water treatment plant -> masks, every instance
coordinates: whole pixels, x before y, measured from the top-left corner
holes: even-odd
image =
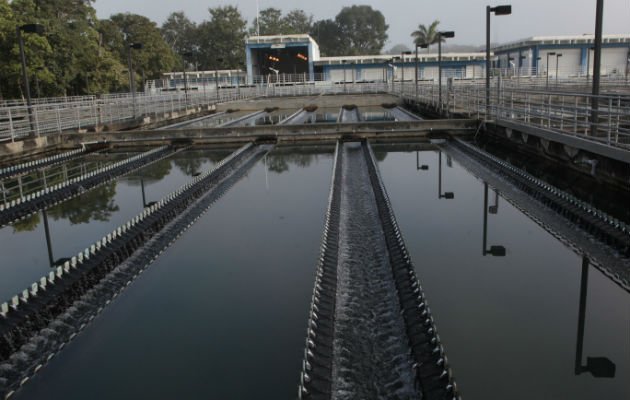
[[[247,73],[209,72],[191,79],[172,73],[143,93],[7,104],[0,107],[0,399],[428,399],[630,399],[630,85],[622,72],[595,74],[603,56],[623,64],[629,36],[603,38],[600,32],[587,40],[538,37],[497,48],[488,71],[484,52],[446,61],[459,72],[443,72],[442,60],[388,59],[321,59],[315,41],[307,35],[250,37],[246,43]],[[534,61],[560,46],[575,56],[577,67],[561,76],[542,74]],[[299,59],[298,65],[270,61],[269,57]],[[286,75],[270,78],[269,68],[282,68]]]

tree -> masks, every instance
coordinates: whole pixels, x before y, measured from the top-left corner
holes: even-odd
[[[283,19],[282,26],[284,30],[282,34],[305,34],[311,31],[313,23],[313,17],[306,14],[303,10],[296,9],[289,12]]]
[[[312,26],[309,34],[315,39],[319,46],[321,55],[327,57],[343,55],[345,52],[346,47],[341,35],[342,35],[340,27],[335,21],[328,19],[315,22]]]
[[[198,43],[197,34],[197,25],[193,22],[181,11],[171,13],[161,27],[161,32],[166,42],[176,54],[180,55],[194,50]]]
[[[430,50],[430,45],[438,43],[440,41],[438,31],[439,20],[434,20],[428,27],[422,24],[418,25],[418,30],[414,31],[411,35],[414,39],[414,42],[417,46],[426,44]],[[442,41],[446,41],[443,38]]]
[[[209,21],[205,21],[199,25],[198,35],[199,43],[199,61],[203,69],[225,68],[239,68],[244,60],[244,42],[247,34],[246,29],[247,23],[237,8],[233,6],[224,6],[222,7],[210,8],[209,11],[211,17]],[[223,60],[221,63],[216,62],[219,58]]]
[[[285,33],[284,21],[282,17],[282,10],[271,7],[260,11],[259,17],[255,18],[250,29],[250,34],[256,34],[259,27],[259,35],[279,35]]]
[[[340,29],[342,40],[347,43],[346,49],[348,55],[360,55],[379,54],[381,51],[388,37],[387,32],[388,26],[382,13],[369,6],[363,5],[355,5],[348,7],[344,7],[336,17],[335,20]]]
[[[159,79],[162,72],[172,71],[177,63],[177,57],[162,36],[157,24],[145,17],[135,14],[126,13],[112,15],[109,20],[104,22],[100,25],[104,43],[106,43],[122,64],[127,65],[129,44],[141,43],[144,49],[131,51],[134,69],[138,76],[143,76],[147,79]]]
[[[387,51],[386,54],[393,55],[399,55],[403,52],[410,51],[409,47],[403,44],[398,44],[394,46]]]

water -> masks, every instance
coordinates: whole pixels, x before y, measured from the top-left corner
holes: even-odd
[[[103,185],[82,195],[54,206],[47,211],[54,260],[75,255],[139,213],[143,208],[141,178],[144,182],[146,202],[156,201],[191,179],[192,175],[208,169],[226,155],[226,152],[191,151],[177,154],[131,173],[116,180]],[[0,240],[3,249],[0,267],[0,302],[5,301],[48,273],[50,269],[42,213],[38,213],[0,229]]]
[[[330,154],[314,156],[303,149],[283,149],[268,156],[219,201],[19,393],[17,399],[120,399],[295,398],[303,354],[306,325],[329,188],[332,163]],[[594,268],[589,266],[584,312],[583,351],[576,376],[576,359],[583,259],[502,198],[490,190],[489,205],[498,206],[496,214],[488,214],[488,246],[505,246],[506,257],[484,256],[482,246],[484,184],[442,153],[442,187],[438,181],[438,152],[431,150],[418,152],[376,151],[376,157],[399,224],[424,289],[460,389],[465,399],[559,399],[630,398],[630,295]],[[56,256],[68,256],[96,240],[142,208],[138,182],[126,178],[115,184],[115,195],[90,200],[86,223],[71,224],[69,216],[51,222]],[[48,271],[41,224],[35,230],[14,234],[11,226],[0,231],[2,258],[0,289],[9,292],[6,281],[21,288]],[[169,173],[147,185],[147,200],[155,200],[190,178],[172,165]],[[579,368],[587,365],[587,357],[606,357],[616,365],[615,378],[597,378]],[[105,205],[108,198],[119,208],[104,222],[94,217]],[[190,174],[197,170],[190,162],[185,167]]]
[[[157,399],[258,398],[281,399],[295,397],[303,352],[308,311],[327,199],[332,161],[331,155],[301,155],[301,163],[286,159],[287,168],[280,173],[264,167],[273,156],[277,161],[284,156],[277,153],[255,165],[253,170],[218,202],[120,296],[80,335],[18,394],[17,399],[61,398],[68,399]]]
[[[416,153],[378,153],[382,175],[407,245],[428,298],[441,336],[464,398],[560,399],[630,398],[630,295],[590,266],[586,303],[583,366],[587,357],[607,357],[616,364],[615,378],[594,378],[589,372],[575,376],[575,366],[582,259],[499,196],[498,213],[488,215],[488,245],[502,245],[508,250],[505,257],[482,256],[483,208],[484,185],[453,161],[447,167],[447,157],[443,155],[443,192],[452,191],[455,199],[438,198],[438,153],[430,151],[419,153],[420,163],[429,165],[429,171],[416,169]],[[490,192],[490,205],[494,205],[494,193]]]

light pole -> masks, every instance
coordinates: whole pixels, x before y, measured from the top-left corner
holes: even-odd
[[[419,65],[418,48],[428,48],[428,44],[424,43],[426,44],[416,44],[415,47],[415,96],[417,102],[418,100],[418,90],[419,70]]]
[[[597,99],[600,93],[601,61],[603,19],[604,0],[597,0],[596,11],[596,15],[594,53],[594,65],[592,91],[593,99],[591,106],[592,113],[591,116],[591,132],[592,136],[597,136],[598,109],[599,105]]]
[[[556,66],[555,79],[555,83],[557,89],[558,83],[559,58],[562,57],[562,53],[557,53],[556,56]]]
[[[517,74],[517,85],[520,85],[520,79],[521,71],[523,63],[524,60],[528,58],[526,57],[528,56],[520,55],[518,59],[519,59],[517,69],[518,67]]]
[[[401,75],[402,73],[401,82],[401,96],[403,95],[403,91],[404,87],[403,88],[404,80],[404,66],[405,60],[404,56],[406,55],[410,55],[411,53],[411,51],[405,51],[401,52],[401,70],[402,68]]]
[[[546,74],[546,90],[548,90],[549,84],[549,58],[550,56],[554,56],[557,54],[554,52],[548,52],[546,56],[546,64],[545,68]]]
[[[451,38],[455,37],[455,31],[441,31],[437,33],[438,39],[438,84],[439,88],[438,93],[438,100],[440,113],[442,109],[442,61],[441,63],[442,55],[442,47],[441,43],[443,38]]]
[[[223,61],[223,58],[216,58],[215,67],[215,76],[216,94],[217,102],[219,102],[219,78],[218,73],[219,63],[220,65]],[[276,76],[277,78],[277,74],[276,72]]]
[[[188,90],[187,69],[187,58],[190,58],[194,56],[193,52],[189,51],[188,52],[184,52],[182,55],[183,61],[183,67],[184,83],[185,101],[186,109],[188,106]]]
[[[128,59],[129,81],[130,89],[132,96],[133,118],[136,118],[136,99],[135,78],[133,68],[132,55],[132,50],[140,50],[144,47],[142,43],[132,43],[128,45]]]
[[[490,79],[491,61],[490,50],[491,14],[493,13],[497,16],[506,15],[510,15],[512,10],[511,9],[511,5],[503,5],[494,7],[488,6],[486,8],[486,120],[490,114]]]
[[[343,70],[343,83],[344,93],[347,93],[346,84],[346,60],[342,60]]]
[[[22,74],[27,102],[27,108],[31,131],[35,131],[35,129],[32,112],[32,105],[31,98],[29,81],[27,72],[25,52],[24,49],[24,41],[22,36],[22,32],[29,33],[34,33],[40,35],[44,35],[45,29],[43,25],[37,24],[28,24],[15,27],[18,40],[20,53]],[[39,131],[35,134],[39,137]]]

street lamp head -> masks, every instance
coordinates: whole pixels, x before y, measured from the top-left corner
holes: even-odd
[[[405,55],[409,55],[413,53],[410,51],[403,51],[402,54]]]
[[[443,38],[454,38],[455,36],[455,32],[453,31],[442,31],[437,33]]]
[[[549,56],[553,56],[557,54],[554,52],[550,52],[546,54]]]
[[[562,57],[562,53],[558,53],[557,52],[556,57]]]
[[[421,44],[415,46],[418,47],[425,49],[429,47],[430,46],[426,43]]]
[[[143,49],[143,44],[141,43],[131,43],[130,45],[129,43],[129,48],[137,50]]]
[[[446,199],[454,199],[454,193],[452,192],[445,192],[443,196]]]
[[[43,25],[39,24],[26,24],[19,27],[20,30],[26,33],[35,33],[39,35],[43,35],[45,32],[45,28]]]
[[[512,13],[512,9],[511,5],[501,5],[494,7],[490,8],[490,11],[495,13],[493,14],[497,15],[509,15]]]

